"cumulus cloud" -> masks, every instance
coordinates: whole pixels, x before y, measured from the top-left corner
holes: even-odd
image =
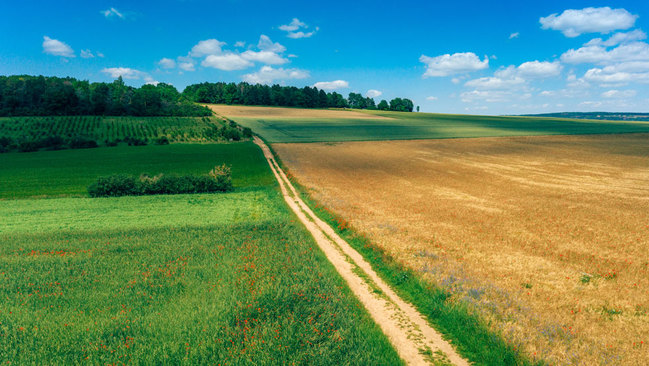
[[[158,63],[159,66],[164,69],[172,69],[176,67],[176,63],[175,60],[167,58],[162,58]]]
[[[319,89],[326,90],[334,90],[348,88],[350,84],[346,81],[342,80],[336,80],[334,81],[316,82],[313,86]]]
[[[647,37],[646,33],[639,29],[637,29],[630,32],[620,32],[613,34],[608,40],[604,41],[600,38],[593,39],[585,44],[585,46],[598,46],[600,45],[608,47],[616,46],[617,45],[646,39]]]
[[[157,85],[159,82],[154,79],[148,73],[138,70],[130,68],[120,67],[114,67],[110,68],[106,68],[102,69],[102,72],[107,74],[114,78],[121,77],[125,79],[139,80],[143,80],[146,84]]]
[[[550,62],[544,61],[542,62],[534,60],[536,61],[526,62],[518,66],[517,70],[519,75],[526,78],[545,78],[560,75],[562,67],[560,63],[556,61],[554,62]]]
[[[255,65],[250,61],[242,57],[241,55],[232,53],[220,55],[209,55],[202,61],[201,65],[205,67],[210,67],[222,70],[227,71],[241,70]]]
[[[424,55],[421,56],[419,61],[427,65],[427,69],[423,76],[424,78],[431,77],[441,77],[486,69],[489,63],[487,56],[482,62],[477,55],[471,52],[466,52],[464,53],[456,53],[452,55],[448,54],[435,57],[431,57]]]
[[[366,96],[370,98],[373,98],[381,96],[383,94],[382,92],[378,90],[371,89],[366,92]]]
[[[44,40],[42,44],[43,50],[44,53],[63,57],[68,57],[70,58],[75,57],[74,50],[70,46],[63,42],[49,37],[47,36],[42,37]]]
[[[222,53],[221,47],[227,43],[221,42],[216,39],[210,39],[206,40],[199,41],[195,46],[193,46],[189,54],[194,57],[200,57],[212,55],[217,55]]]
[[[292,69],[274,68],[271,66],[263,66],[260,70],[254,73],[246,74],[242,77],[244,81],[255,84],[270,84],[277,80],[301,79],[308,78],[309,74],[307,71],[294,68]]]
[[[619,45],[619,46],[609,50],[605,47],[600,45],[589,45],[576,49],[571,49],[561,55],[561,61],[565,63],[576,64],[584,63],[607,64],[618,62],[643,61],[649,61],[649,44],[637,41]]]
[[[631,82],[645,83],[649,83],[649,68],[641,68],[639,64],[627,65],[629,64],[623,64],[619,65],[609,66],[602,68],[594,68],[587,70],[583,78],[587,82],[591,82],[606,85],[625,85]]]
[[[280,65],[288,62],[288,59],[286,59],[276,53],[268,51],[257,51],[259,52],[249,50],[242,53],[241,57],[247,60],[254,62],[258,62],[269,65]]]
[[[305,32],[306,29],[308,29],[308,25],[297,18],[293,18],[289,24],[279,26],[280,30],[287,32],[287,37],[295,39],[304,38],[308,38],[314,35],[319,29],[317,26],[314,31],[309,32]]]
[[[125,18],[124,14],[116,9],[112,7],[108,9],[101,11],[101,15],[102,14],[107,18],[114,18],[112,17],[123,19]]]
[[[234,47],[240,48],[245,47],[246,43],[247,42],[241,41],[237,41],[234,45]]]
[[[529,79],[544,78],[558,76],[563,68],[559,62],[535,61],[525,62],[517,67],[513,65],[496,71],[492,77],[484,77],[467,81],[465,86],[478,90],[510,90],[524,89],[527,87]]]
[[[608,33],[612,31],[627,29],[632,27],[638,17],[621,8],[617,9],[612,9],[609,7],[603,7],[597,8],[589,7],[580,10],[572,9],[565,10],[562,14],[552,14],[539,20],[543,29],[551,29],[560,31],[567,37],[576,37],[584,33]]]
[[[260,50],[265,51],[277,53],[281,53],[287,50],[284,46],[277,42],[273,43],[271,39],[267,36],[262,34],[257,45],[257,46]]]
[[[631,98],[636,96],[637,92],[634,90],[617,90],[613,89],[602,93],[601,96],[604,98],[610,99],[615,98],[615,99],[620,98]]]
[[[520,34],[518,33],[520,32],[513,32],[515,33],[511,33],[509,37],[509,39],[511,39],[518,38]]]
[[[179,68],[185,71],[195,71],[195,65],[193,62],[189,61],[185,62],[179,62],[178,65]]]

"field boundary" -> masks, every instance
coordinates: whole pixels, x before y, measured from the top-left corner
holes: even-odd
[[[366,308],[372,317],[387,336],[399,354],[407,364],[442,364],[469,365],[468,361],[461,357],[455,350],[451,344],[444,340],[441,334],[434,330],[416,308],[399,297],[393,289],[374,272],[368,262],[327,224],[319,218],[315,214],[301,199],[299,194],[276,161],[272,152],[261,139],[256,137],[255,142],[262,150],[274,175],[279,183],[285,201],[311,233],[322,250],[341,276],[345,279],[352,291]]]

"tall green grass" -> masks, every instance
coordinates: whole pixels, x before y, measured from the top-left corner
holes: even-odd
[[[227,144],[215,150],[201,150],[204,146],[157,147],[151,150],[89,149],[86,158],[76,154],[78,170],[89,172],[164,166],[180,171],[198,169],[219,159],[240,172],[237,192],[220,194],[102,198],[65,198],[4,200],[0,209],[0,364],[189,364],[267,365],[276,364],[329,365],[397,365],[402,363],[391,344],[285,204],[260,150],[253,144]],[[48,152],[40,158],[64,164],[47,192],[74,192],[78,178],[67,180],[66,176],[75,177],[75,159],[63,159],[56,154],[72,152]],[[15,160],[12,180],[33,169],[35,175],[56,171],[31,161],[20,171]],[[90,169],[115,152],[121,152],[131,165],[105,163],[103,167]],[[35,186],[26,192],[37,193]]]

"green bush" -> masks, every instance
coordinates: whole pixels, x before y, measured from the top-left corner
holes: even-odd
[[[88,192],[91,197],[113,197],[131,195],[183,194],[225,192],[233,190],[231,175],[231,171],[229,167],[222,165],[214,168],[208,175],[200,176],[182,176],[166,175],[160,174],[152,177],[146,174],[142,174],[139,178],[127,175],[116,175],[105,177],[101,177],[95,182],[88,187]]]
[[[98,145],[96,141],[88,138],[79,136],[75,136],[68,141],[68,144],[69,148],[74,149],[97,148],[99,146]]]
[[[161,136],[155,140],[155,144],[158,145],[169,145],[170,143],[170,142],[167,136]]]
[[[135,177],[127,175],[113,175],[111,176],[98,178],[96,182],[92,183],[88,188],[88,192],[91,197],[114,197],[130,195],[139,195],[141,191],[140,186],[136,180]]]

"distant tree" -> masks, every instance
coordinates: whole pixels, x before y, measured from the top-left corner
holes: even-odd
[[[416,108],[417,113],[418,112],[420,111],[420,107],[418,105]]]
[[[381,100],[378,105],[377,108],[380,110],[388,110],[391,108],[386,100]]]

